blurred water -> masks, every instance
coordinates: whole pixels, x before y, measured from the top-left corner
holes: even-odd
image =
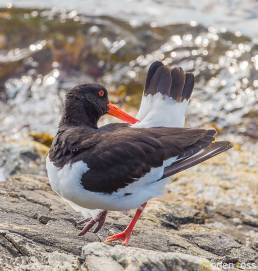
[[[247,134],[253,138],[258,138],[258,121],[258,45],[256,41],[256,24],[257,1],[181,1],[179,5],[174,1],[154,1],[149,0],[139,1],[73,1],[62,3],[50,1],[12,1],[14,5],[25,6],[50,7],[52,9],[45,9],[9,8],[0,9],[0,118],[1,124],[0,131],[18,136],[23,132],[34,130],[54,133],[59,117],[65,91],[78,83],[96,81],[105,84],[110,91],[112,101],[119,103],[131,112],[135,112],[140,100],[147,68],[153,60],[161,60],[169,66],[178,65],[189,71],[194,71],[196,78],[196,85],[189,113],[189,122],[193,126],[211,125],[225,133]],[[0,5],[7,5],[6,1],[0,1]],[[230,31],[222,27],[226,26]]]
[[[8,5],[12,5],[24,7],[52,8],[72,10],[77,10],[78,12],[90,15],[107,15],[128,21],[133,24],[150,23],[161,25],[165,25],[173,23],[188,23],[192,20],[207,26],[213,26],[217,28],[225,28],[233,32],[238,31],[256,38],[258,33],[258,0],[248,0],[244,1],[238,0],[156,0],[122,0],[118,1],[110,0],[76,0],[70,1],[48,0],[41,1],[33,0],[14,0],[8,1],[4,0],[0,0],[0,5],[4,6]]]

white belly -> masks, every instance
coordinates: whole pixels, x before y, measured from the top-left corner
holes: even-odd
[[[81,178],[83,174],[89,170],[87,164],[82,161],[75,162],[71,165],[65,165],[62,169],[56,168],[47,156],[46,164],[49,181],[52,188],[55,192],[68,201],[72,202],[72,203],[81,207],[90,209],[121,210],[125,210],[138,208],[139,206],[153,197],[161,195],[163,193],[166,180],[154,182],[162,177],[164,170],[164,166],[158,168],[154,168],[143,177],[133,183],[110,194],[105,193],[93,192],[85,190],[81,183]],[[130,193],[130,195],[125,195],[126,193]]]

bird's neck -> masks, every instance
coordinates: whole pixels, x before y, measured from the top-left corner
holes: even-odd
[[[61,120],[59,124],[59,127],[64,126],[86,126],[97,129],[97,123],[99,119],[99,116],[96,111],[90,103],[87,107],[87,105],[83,104],[80,100],[68,99],[65,103],[63,114],[61,118]]]

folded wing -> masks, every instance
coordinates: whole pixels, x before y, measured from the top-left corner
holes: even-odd
[[[114,132],[100,133],[98,142],[93,148],[79,154],[76,159],[83,160],[87,165],[89,169],[82,177],[82,185],[89,191],[111,193],[127,186],[132,183],[136,183],[140,186],[144,184],[152,183],[158,180],[163,176],[166,165],[166,161],[172,159],[176,161],[192,155],[194,151],[197,152],[203,148],[207,147],[214,139],[215,130],[192,129],[186,128],[150,128],[146,129],[142,128],[133,129],[124,127]],[[151,171],[151,175],[146,180],[142,178]],[[84,150],[83,145],[79,149]]]

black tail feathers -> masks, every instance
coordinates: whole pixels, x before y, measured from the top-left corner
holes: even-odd
[[[171,97],[176,101],[181,102],[190,98],[193,90],[194,84],[194,75],[191,73],[185,73],[181,67],[177,67],[170,69],[162,64],[160,61],[154,61],[151,65],[148,71],[145,86],[145,95],[149,94],[153,95],[159,92],[164,95]]]

